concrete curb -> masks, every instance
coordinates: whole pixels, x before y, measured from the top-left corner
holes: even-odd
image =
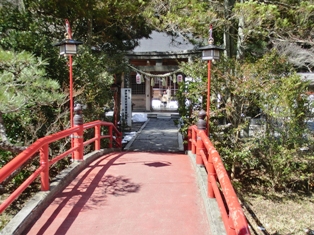
[[[178,139],[179,151],[184,151],[183,139],[182,135],[178,130]]]
[[[150,119],[148,118],[147,120],[142,126],[138,132],[136,132],[135,136],[131,139],[123,149],[124,150],[129,150],[129,149],[135,140],[141,132],[145,127],[149,121]]]
[[[187,154],[190,158],[193,167],[196,173],[198,185],[200,189],[202,198],[204,202],[206,212],[208,219],[210,225],[211,235],[225,235],[227,234],[224,226],[219,208],[216,199],[212,198],[208,198],[207,194],[208,184],[207,177],[207,173],[204,167],[196,165],[196,159],[194,153],[193,155],[191,151],[188,151]]]
[[[104,150],[95,151],[91,153],[84,156],[84,160],[79,162],[75,162],[71,164],[68,168],[64,170],[51,182],[49,191],[42,191],[37,193],[33,196],[10,222],[0,231],[0,235],[20,235],[31,225],[47,206],[54,199],[55,195],[66,187],[73,179],[77,175],[88,165],[95,160],[100,157],[111,152],[117,152],[121,149],[102,149]]]

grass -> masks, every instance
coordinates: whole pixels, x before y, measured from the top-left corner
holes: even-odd
[[[289,193],[269,193],[265,196],[259,195],[244,195],[241,201],[243,206],[245,215],[246,215],[251,227],[251,231],[252,235],[307,235],[314,234],[314,195],[308,195]]]

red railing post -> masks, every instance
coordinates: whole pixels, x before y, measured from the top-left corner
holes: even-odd
[[[192,129],[190,128],[188,128],[187,132],[187,141],[188,141],[187,145],[187,149],[188,151],[192,150]],[[185,141],[186,141],[186,140],[182,140]]]
[[[213,198],[215,197],[214,192],[212,185],[212,184],[216,182],[216,173],[215,168],[213,162],[213,158],[211,153],[209,150],[207,161],[208,159],[208,164],[206,168],[208,172],[208,197]]]
[[[199,119],[197,123],[197,138],[196,155],[196,164],[200,165],[204,165],[201,154],[201,150],[205,150],[204,144],[200,135],[200,133],[206,130],[206,121],[204,120],[206,116],[206,114],[204,110],[201,110],[198,115]]]
[[[121,147],[122,145],[122,135],[119,131],[117,134],[116,132],[116,137],[118,145]]]
[[[44,191],[48,191],[50,187],[49,178],[49,158],[48,160],[49,152],[49,148],[47,143],[40,148],[40,164],[43,168],[40,175],[41,177],[41,190]]]
[[[199,135],[199,134],[197,134],[197,139],[196,154],[196,164],[199,165],[204,165],[203,159],[202,158],[201,151],[205,151],[205,148],[202,140],[200,136]],[[198,131],[198,133],[201,131],[202,130]]]
[[[192,140],[190,142],[192,146],[191,151],[192,149],[192,154],[195,154],[196,152],[196,147],[194,143],[195,141],[196,143],[196,132],[194,128],[192,129],[191,127]]]
[[[100,150],[100,141],[101,137],[100,139],[101,135],[101,125],[99,124],[95,126],[95,139],[96,137],[95,144],[95,150]]]
[[[109,127],[109,133],[110,137],[109,148],[112,148],[113,144],[113,127],[111,124]]]
[[[80,104],[76,104],[75,108],[74,109],[75,114],[73,118],[73,120],[74,126],[79,127],[78,131],[74,133],[74,137],[73,135],[74,141],[74,147],[78,148],[74,151],[73,157],[74,155],[74,160],[79,161],[83,160],[84,151],[84,147],[83,142],[84,142],[83,137],[83,125],[82,108]]]

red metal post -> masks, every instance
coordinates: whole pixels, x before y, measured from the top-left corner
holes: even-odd
[[[210,111],[210,89],[211,83],[210,85],[211,75],[211,60],[208,60],[208,74],[207,91],[207,109],[206,114],[207,112],[207,117],[206,126],[208,135],[209,137],[209,131],[210,131],[209,127]]]
[[[205,151],[205,147],[203,142],[199,134],[199,133],[203,131],[204,130],[198,130],[197,133],[197,140],[196,155],[196,164],[199,165],[204,165],[204,163],[200,152],[201,150]]]
[[[190,139],[192,139],[191,144],[192,144],[192,148],[191,149],[193,154],[197,153],[196,152],[196,148],[195,144],[192,143],[195,141],[196,141],[196,130],[195,129],[191,129],[192,138]]]
[[[83,160],[84,150],[84,143],[83,134],[84,128],[83,124],[82,105],[80,104],[76,104],[75,109],[74,107],[75,114],[73,118],[73,123],[75,127],[78,127],[77,131],[74,133],[73,137],[74,139],[73,140],[74,146],[76,149],[73,154],[73,159],[77,161],[79,161]]]
[[[83,135],[83,125],[75,125],[79,127],[79,129],[78,131],[74,133],[74,139],[73,144],[74,142],[74,147],[78,147],[77,148],[74,152],[74,160],[79,161],[83,160],[84,151],[84,147],[83,142],[84,142]]]
[[[74,107],[73,102],[73,82],[72,65],[72,57],[73,56],[69,55],[69,70],[70,82],[69,80],[70,84],[69,83],[70,91],[70,119],[71,127],[73,127],[73,105]]]
[[[48,157],[49,155],[49,151],[48,144],[44,144],[40,149],[40,163],[44,168],[40,175],[41,175],[41,190],[44,191],[48,191],[50,187],[49,182],[49,161]]]
[[[109,128],[109,133],[110,137],[109,148],[112,148],[113,144],[113,126],[110,125]]]
[[[212,177],[213,176],[215,177],[215,171],[214,166],[212,160],[212,156],[211,158],[210,153],[208,153],[208,164],[206,168],[207,170],[208,176],[207,174],[208,188],[208,197],[211,198],[215,198],[214,190],[212,186],[213,185],[211,184],[216,182],[215,178]],[[213,181],[215,182],[212,182]]]
[[[68,55],[69,59],[69,83],[70,107],[70,121],[71,129],[74,125],[73,124],[73,110],[74,106],[73,101],[73,77],[72,66],[73,62],[72,59],[72,55]],[[66,24],[66,29],[67,37],[68,39],[72,39],[72,36],[70,24],[68,20],[67,19],[65,20]],[[74,143],[73,136],[71,138],[71,148],[75,147],[74,146]],[[72,158],[74,158],[74,154],[72,154]]]
[[[100,145],[101,129],[101,125],[99,124],[95,126],[95,139],[96,137],[95,144],[95,150],[100,150]]]
[[[191,151],[189,150],[192,150],[192,145],[193,147],[192,142],[192,137],[193,129],[191,128],[188,129],[187,138],[187,142],[188,140],[187,147],[188,145],[187,150]]]

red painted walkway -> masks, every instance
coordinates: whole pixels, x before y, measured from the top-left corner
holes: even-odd
[[[200,192],[197,186],[196,177],[188,156],[183,154],[134,152],[120,152],[101,157],[80,173],[78,177],[56,197],[28,233],[32,235],[39,234],[60,235],[65,234],[102,235],[106,234],[119,235],[148,235],[153,234],[172,235],[176,234],[185,235],[210,235],[209,226]]]

